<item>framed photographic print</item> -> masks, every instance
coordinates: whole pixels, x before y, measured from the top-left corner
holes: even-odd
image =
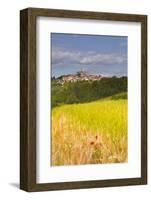
[[[26,191],[37,191],[71,189],[116,186],[147,184],[147,15],[141,15],[64,10],[45,9],[35,8],[28,8],[20,11],[20,131],[20,188]]]

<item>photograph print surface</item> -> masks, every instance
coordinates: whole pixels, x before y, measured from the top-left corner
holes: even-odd
[[[50,76],[51,82],[51,132],[51,148],[50,150],[51,154],[50,165],[53,166],[77,165],[92,164],[99,164],[120,163],[127,162],[128,158],[128,105],[127,84],[128,80],[127,71],[127,58],[128,40],[127,36],[90,35],[78,34],[51,33],[51,43],[50,47],[51,51],[51,72]]]

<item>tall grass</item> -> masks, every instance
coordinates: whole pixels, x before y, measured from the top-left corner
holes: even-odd
[[[127,162],[127,100],[119,100],[105,99],[103,100],[97,101],[89,103],[79,104],[65,105],[58,107],[52,109],[52,152],[51,163],[53,166],[66,165],[87,164],[106,163],[110,163]]]

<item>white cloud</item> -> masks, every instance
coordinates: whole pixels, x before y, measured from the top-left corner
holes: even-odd
[[[119,53],[101,53],[93,51],[83,52],[85,51],[71,51],[64,49],[53,49],[52,54],[52,63],[55,64],[64,64],[68,63],[73,64],[77,64],[94,65],[98,65],[105,64],[103,65],[119,64],[123,64],[127,62],[127,59],[125,54]]]

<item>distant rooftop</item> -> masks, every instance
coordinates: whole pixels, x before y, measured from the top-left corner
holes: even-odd
[[[86,71],[82,70],[81,70],[76,73],[79,77],[80,76],[86,75],[87,77],[88,73]]]

